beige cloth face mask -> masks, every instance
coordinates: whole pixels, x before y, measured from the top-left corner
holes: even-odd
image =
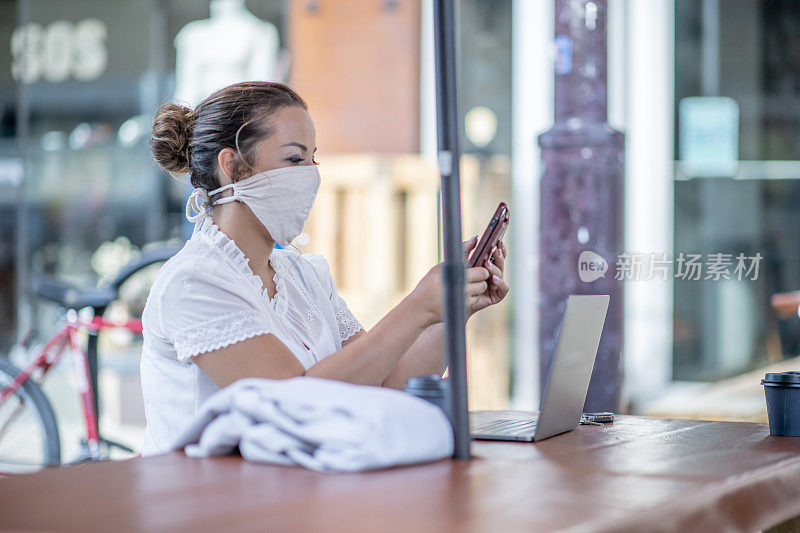
[[[211,206],[238,201],[245,203],[267,230],[275,242],[282,246],[289,246],[292,240],[300,234],[305,224],[314,201],[320,184],[320,176],[316,165],[303,165],[280,168],[256,174],[247,178],[211,191],[196,188],[189,197],[186,207],[186,217],[191,222],[195,222],[195,232],[203,219],[211,215]],[[211,201],[210,198],[229,189],[233,191],[232,195]]]

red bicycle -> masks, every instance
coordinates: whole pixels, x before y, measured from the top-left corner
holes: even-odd
[[[35,295],[58,304],[63,310],[63,323],[58,330],[33,357],[24,369],[19,369],[6,358],[0,357],[0,474],[21,473],[40,469],[45,466],[61,466],[61,444],[58,427],[52,406],[40,385],[50,369],[68,352],[74,356],[76,378],[85,427],[85,439],[81,444],[82,452],[77,461],[104,459],[104,449],[116,447],[132,453],[130,448],[101,436],[99,431],[97,371],[98,333],[111,328],[123,328],[140,335],[142,331],[141,319],[115,321],[103,317],[106,307],[119,298],[120,288],[127,280],[148,266],[168,260],[180,248],[168,247],[144,251],[136,260],[125,266],[113,281],[101,288],[83,289],[53,280],[41,279],[35,281],[32,288]],[[27,350],[30,340],[30,334],[19,344]],[[84,334],[89,334],[86,350],[81,341]]]

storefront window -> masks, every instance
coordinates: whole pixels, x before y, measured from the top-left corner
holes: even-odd
[[[676,163],[674,254],[698,254],[707,259],[713,254],[763,256],[757,279],[676,279],[674,287],[674,342],[673,379],[715,381],[798,353],[800,332],[796,321],[780,322],[771,311],[769,301],[773,293],[800,289],[800,258],[797,251],[800,240],[800,216],[797,209],[800,194],[800,52],[800,4],[788,1],[725,0],[676,1],[675,41]],[[701,134],[691,131],[691,114],[719,103],[716,97],[728,98],[739,121],[724,119]],[[687,155],[704,158],[704,172],[694,173]],[[700,106],[687,111],[687,97]],[[735,140],[732,149],[723,148]]]

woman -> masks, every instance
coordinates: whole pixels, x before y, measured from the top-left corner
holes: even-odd
[[[152,288],[143,314],[144,343],[141,372],[147,424],[143,456],[164,451],[175,433],[212,393],[242,377],[281,379],[304,375],[371,385],[401,388],[410,376],[443,372],[442,286],[440,266],[433,267],[410,294],[367,333],[338,294],[324,257],[274,248],[275,243],[287,246],[301,232],[320,182],[315,160],[315,129],[303,100],[290,88],[279,83],[247,82],[229,86],[209,96],[193,110],[170,103],[162,106],[155,117],[150,144],[156,163],[173,174],[190,173],[194,191],[187,204],[187,217],[196,223],[195,232],[181,251],[162,268]],[[492,263],[466,270],[466,303],[470,315],[505,298],[509,288],[503,277],[505,246],[495,252]],[[466,254],[476,245],[477,236],[464,244]]]

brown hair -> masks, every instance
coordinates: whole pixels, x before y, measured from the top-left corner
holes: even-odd
[[[307,110],[307,105],[297,93],[286,85],[274,82],[250,81],[231,85],[215,92],[198,104],[194,110],[184,106],[169,102],[162,105],[156,113],[151,131],[150,150],[157,164],[174,175],[191,172],[191,184],[195,187],[212,190],[220,186],[217,172],[217,156],[223,148],[232,148],[237,151],[234,178],[241,176],[245,168],[252,168],[253,152],[258,142],[271,135],[274,130],[269,120],[273,113],[285,107],[299,106]]]

